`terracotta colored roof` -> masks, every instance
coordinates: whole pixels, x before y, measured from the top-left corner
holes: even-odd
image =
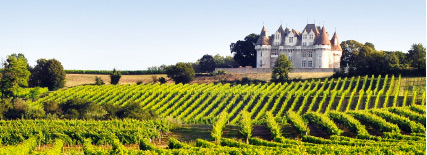
[[[264,26],[263,26],[262,30],[257,41],[256,45],[270,45],[269,41],[269,37],[267,36],[267,32]]]
[[[316,45],[331,45],[331,43],[329,39],[328,39],[329,37],[327,33],[326,34],[326,30],[324,26],[322,29],[322,31],[319,36],[317,40]]]
[[[335,32],[331,40],[330,39],[331,45],[331,50],[334,51],[342,51],[342,49],[339,42],[336,32]],[[334,43],[336,42],[337,44]]]

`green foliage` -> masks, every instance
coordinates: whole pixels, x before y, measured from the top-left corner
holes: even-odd
[[[27,139],[21,144],[13,146],[5,146],[0,148],[0,154],[6,154],[23,155],[30,154],[37,144],[36,138],[35,137],[31,137]]]
[[[426,131],[424,126],[420,124],[418,124],[405,117],[395,114],[385,110],[369,110],[373,113],[383,118],[387,121],[398,125],[402,130],[413,133],[425,133]]]
[[[365,128],[366,127],[359,122],[359,121],[347,114],[338,112],[331,112],[327,114],[329,115],[329,117],[336,122],[344,125],[353,132],[356,133],[358,137],[362,135],[369,135],[369,134]]]
[[[288,74],[293,68],[292,69],[292,64],[290,60],[289,61],[286,55],[280,55],[277,59],[273,68],[272,75],[272,76],[271,80],[277,82],[283,82],[287,81],[289,77]]]
[[[218,148],[219,146],[211,142],[201,139],[197,139],[196,141],[196,145],[197,147],[208,148]]]
[[[215,62],[216,67],[219,68],[235,68],[239,67],[239,64],[234,60],[232,56],[226,56],[224,57],[218,54],[213,57]]]
[[[214,71],[216,66],[214,59],[211,55],[205,54],[202,58],[198,60],[200,67],[201,71],[205,73],[210,73]]]
[[[65,83],[65,79],[66,73],[62,65],[58,60],[54,59],[50,59],[48,60],[44,59],[40,59],[38,60],[37,61],[37,65],[32,69],[31,70],[30,82],[30,86],[35,87],[33,86],[48,87],[50,91],[51,90],[56,90],[64,87]]]
[[[105,83],[104,82],[100,77],[96,76],[95,79],[95,83],[93,84],[98,85],[104,85]]]
[[[255,68],[256,66],[256,56],[255,43],[257,42],[259,35],[253,33],[248,35],[243,39],[245,40],[239,40],[236,42],[235,43],[231,43],[230,48],[230,50],[232,54],[235,61],[241,66],[251,66]]]
[[[193,147],[189,145],[181,142],[174,138],[169,138],[168,148],[171,149],[177,149],[186,148],[190,148]]]
[[[240,115],[241,115],[240,117],[241,119],[239,123],[240,123],[240,131],[246,138],[246,142],[249,143],[249,139],[251,138],[252,134],[252,122],[250,113],[246,111],[242,111]]]
[[[419,114],[408,109],[399,107],[394,107],[392,108],[388,108],[389,111],[406,117],[415,122],[423,124],[425,127],[426,125],[426,114]]]
[[[96,155],[109,154],[110,152],[101,148],[94,147],[92,144],[92,140],[89,138],[85,139],[84,138],[83,146],[83,150],[84,154],[89,155]]]
[[[43,152],[43,154],[48,155],[55,155],[62,154],[63,146],[64,143],[63,142],[61,139],[56,139],[54,143],[52,148],[45,152]]]
[[[28,85],[28,81],[31,73],[28,69],[28,62],[24,55],[22,54],[12,54],[7,57],[6,62],[2,65],[4,65],[2,71],[1,69],[0,90],[1,94],[1,98],[5,98],[14,97],[18,92],[21,86],[22,87],[27,87]]]
[[[62,117],[68,119],[99,119],[103,118],[106,113],[106,112],[100,105],[90,101],[81,99],[71,99],[67,101],[66,102],[59,105],[61,109],[62,113]]]
[[[271,112],[269,112],[265,113],[266,117],[265,116],[267,126],[270,130],[272,135],[275,139],[278,138],[282,137],[281,128],[281,126],[276,122],[275,118]]]
[[[12,145],[20,143],[28,137],[39,136],[42,144],[52,144],[57,139],[61,139],[66,144],[71,145],[82,144],[83,140],[87,138],[93,139],[94,143],[99,145],[104,144],[112,144],[112,139],[117,138],[125,144],[138,144],[140,138],[147,138],[160,137],[160,132],[168,132],[173,126],[171,123],[165,120],[158,120],[142,121],[127,119],[122,120],[97,121],[93,120],[24,120],[4,121],[0,121],[0,129],[2,132],[0,138],[3,144]]]
[[[167,76],[175,81],[175,83],[189,83],[194,79],[195,73],[195,72],[191,64],[179,62],[176,65],[168,67],[166,70]]]
[[[286,114],[287,121],[298,130],[298,132],[301,136],[306,135],[308,135],[310,131],[309,130],[307,126],[307,124],[300,115],[296,114],[295,112],[289,111]]]
[[[368,111],[354,111],[348,113],[360,121],[364,122],[369,125],[377,129],[382,132],[389,132],[400,133],[400,130],[398,126],[394,124],[388,122],[380,117],[367,112]]]
[[[215,140],[218,145],[221,140],[223,129],[224,129],[226,124],[228,120],[228,113],[224,112],[222,112],[218,117],[218,118],[214,125],[213,123],[212,133],[211,131],[211,135]]]
[[[409,60],[412,67],[416,68],[420,71],[425,72],[426,68],[426,48],[421,44],[413,44],[408,52],[407,60]]]
[[[167,82],[166,79],[167,78],[161,77],[160,76],[159,81],[162,85],[163,84]]]
[[[152,110],[146,110],[139,104],[135,102],[130,102],[119,109],[116,113],[119,118],[129,118],[141,120],[147,120],[159,118],[159,116]]]
[[[402,106],[406,106],[407,104],[407,99],[409,91],[407,91],[409,90],[405,91],[404,96],[403,103],[402,101]]]
[[[120,73],[122,72],[118,71],[114,68],[112,72],[110,74],[110,78],[111,82],[109,83],[114,84],[118,84],[122,74]]]
[[[343,132],[335,125],[336,124],[325,115],[313,112],[306,112],[308,113],[304,114],[304,118],[308,120],[309,122],[317,124],[320,127],[324,130],[330,135],[339,135]]]

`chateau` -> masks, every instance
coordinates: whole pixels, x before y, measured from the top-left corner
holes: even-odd
[[[281,25],[275,33],[268,37],[268,32],[263,25],[260,35],[255,46],[255,50],[257,51],[257,57],[256,68],[270,68],[274,67],[275,62],[279,55],[285,54],[292,63],[293,68],[340,68],[340,61],[342,53],[342,49],[339,43],[336,31],[330,41],[329,36],[324,26],[323,28],[314,24],[307,24],[302,33],[295,30],[294,29],[290,30],[287,28],[283,29]]]

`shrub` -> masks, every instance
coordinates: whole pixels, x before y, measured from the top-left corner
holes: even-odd
[[[72,99],[68,100],[64,103],[59,105],[62,111],[63,112],[61,117],[63,118],[72,119],[100,119],[104,117],[107,113],[101,106],[93,102],[80,99]]]
[[[105,83],[104,82],[100,77],[96,76],[95,79],[95,83],[93,84],[98,85],[104,85]]]
[[[25,103],[25,101],[19,98],[12,100],[12,107],[8,109],[9,110],[5,113],[5,117],[9,119],[16,119],[23,118],[25,115],[26,111],[28,107],[27,103]]]
[[[138,85],[143,84],[143,81],[141,80],[139,80],[135,83]]]
[[[111,83],[112,84],[118,84],[121,77],[121,73],[122,72],[118,71],[114,68],[110,75]]]
[[[189,83],[194,80],[195,73],[194,69],[191,64],[179,62],[175,65],[169,67],[168,66],[166,70],[167,76],[175,81],[175,83]]]
[[[227,74],[225,70],[219,70],[214,74],[217,75],[226,75]]]
[[[117,113],[116,113],[119,118],[131,118],[141,120],[145,120],[154,119],[160,117],[152,110],[147,110],[143,109],[143,107],[139,105],[139,103],[134,102],[130,102],[118,110]]]
[[[162,85],[163,84],[167,82],[166,79],[167,78],[161,77],[160,76],[159,81]]]

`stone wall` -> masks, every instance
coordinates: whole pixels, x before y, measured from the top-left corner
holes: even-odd
[[[272,68],[215,68],[215,72],[217,72],[219,70],[223,70],[227,73],[272,73]],[[312,73],[319,72],[333,72],[335,68],[294,68],[292,72],[292,73],[305,72],[314,72]],[[339,69],[338,67],[337,69]]]

